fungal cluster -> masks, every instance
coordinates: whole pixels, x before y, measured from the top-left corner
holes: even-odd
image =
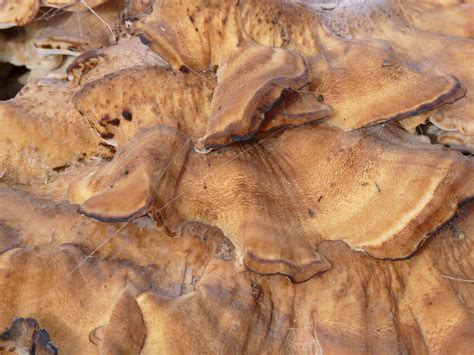
[[[0,30],[0,61],[29,69],[18,81],[25,86],[13,97],[0,103],[0,289],[7,291],[0,301],[0,328],[10,328],[0,336],[0,349],[73,353],[292,353],[467,352],[473,345],[474,205],[468,202],[474,195],[472,108],[474,41],[470,17],[474,5],[431,1],[389,0],[365,4],[347,0],[328,6],[317,1],[191,0],[27,1],[20,7],[7,0],[0,4]],[[46,338],[38,339],[39,327],[47,329]],[[443,22],[443,33],[433,22]]]

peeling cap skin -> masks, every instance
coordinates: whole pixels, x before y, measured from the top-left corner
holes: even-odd
[[[65,82],[49,79],[44,79],[27,85],[22,90],[14,99],[0,102],[0,153],[2,158],[0,162],[0,169],[3,173],[3,180],[11,181],[22,184],[41,181],[47,181],[55,172],[55,168],[60,170],[81,160],[104,153],[98,144],[93,132],[88,124],[73,107],[71,101],[73,92]]]
[[[99,48],[108,44],[114,35],[110,31],[118,17],[121,9],[116,5],[112,3],[108,3],[95,9],[93,14],[91,11],[67,13],[55,17],[48,21],[45,27],[34,39],[34,44],[41,54],[57,54],[72,55],[76,56],[85,51]]]
[[[277,98],[281,92],[275,84],[286,80],[285,86],[296,90],[311,79],[310,90],[324,97],[333,114],[330,118],[330,123],[347,130],[356,129],[378,123],[415,115],[458,100],[465,95],[465,89],[455,77],[422,74],[403,64],[386,43],[380,41],[364,42],[338,39],[323,27],[317,13],[306,8],[282,1],[273,1],[255,4],[251,2],[209,4],[196,0],[174,2],[160,1],[149,16],[134,24],[133,32],[139,36],[175,68],[189,68],[196,71],[204,71],[215,65],[219,66],[217,73],[217,84],[212,101],[211,112],[205,136],[201,138],[196,146],[198,152],[206,153],[216,148],[251,138],[255,134],[268,101],[261,94],[261,88],[266,87],[270,97]],[[308,62],[319,63],[315,68],[310,68],[309,77],[300,70],[299,78],[286,74],[265,57],[277,51],[268,47],[280,47],[282,58],[287,58],[285,67],[296,66],[299,60],[297,53],[305,56]],[[179,21],[171,20],[171,14],[183,14]],[[273,76],[264,77],[262,68],[270,68],[265,71]],[[247,65],[248,60],[262,65]],[[240,97],[239,105],[235,105],[235,97]],[[255,85],[265,81],[267,86]]]
[[[316,248],[322,240],[342,240],[354,249],[363,250],[378,258],[398,259],[411,256],[432,231],[452,217],[460,203],[472,196],[474,192],[473,179],[469,177],[474,171],[471,161],[454,152],[448,154],[440,148],[430,146],[396,128],[376,128],[362,132],[346,133],[336,128],[321,126],[311,127],[307,126],[286,131],[277,138],[269,139],[254,146],[229,147],[204,159],[194,153],[190,153],[173,197],[155,199],[153,213],[171,229],[176,231],[186,221],[200,221],[220,228],[236,247],[244,265],[257,273],[266,274],[280,273],[299,283],[331,267]],[[109,205],[116,206],[126,193],[132,201],[135,194],[132,186],[143,186],[142,181],[128,182],[129,178],[122,178],[129,188],[127,193],[122,189],[109,189],[111,179],[102,176],[120,176],[119,172],[129,163],[112,163],[107,164],[107,174],[100,170],[77,181],[70,190],[70,201],[80,204],[82,213],[104,220],[124,220],[125,214],[117,214]],[[129,143],[122,151],[135,151],[137,143]],[[171,172],[179,168],[177,161],[171,160]],[[142,204],[138,203],[133,211],[141,213]],[[178,161],[182,159],[180,150],[173,155]],[[386,210],[387,203],[392,206],[388,216]],[[150,170],[162,171],[163,165]],[[144,145],[144,139],[136,137],[137,141]],[[101,194],[108,196],[101,204]],[[395,199],[398,203],[394,206],[389,202]],[[158,191],[159,185],[149,192]]]
[[[32,21],[35,17],[40,7],[40,4],[38,0],[25,0],[20,2],[16,0],[2,0],[0,3],[0,29],[12,27],[17,26],[23,26]]]

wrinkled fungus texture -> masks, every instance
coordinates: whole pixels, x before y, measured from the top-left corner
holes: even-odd
[[[194,0],[26,1],[18,6],[0,0],[0,27],[9,29],[0,31],[0,76],[15,82],[5,90],[24,85],[17,95],[0,103],[0,352],[51,354],[262,353],[444,353],[469,354],[474,347],[474,195],[473,65],[472,3],[454,0],[388,0],[374,1]],[[13,66],[25,66],[26,73],[18,74]]]

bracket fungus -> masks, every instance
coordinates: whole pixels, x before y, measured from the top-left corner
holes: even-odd
[[[323,18],[323,22],[341,37],[346,38],[357,38],[365,41],[368,37],[384,40],[389,42],[393,50],[401,60],[412,63],[424,74],[446,74],[455,75],[462,83],[469,93],[474,89],[474,76],[473,67],[470,63],[474,55],[474,41],[472,37],[472,21],[463,21],[467,14],[473,11],[473,4],[454,1],[452,3],[426,2],[419,3],[412,1],[388,1],[370,4],[370,6],[358,6],[356,11],[348,4],[341,6]],[[455,130],[469,137],[474,136],[473,123],[474,102],[472,95],[468,94],[464,99],[434,110],[428,117],[431,122],[444,130]],[[429,20],[431,11],[438,11],[442,16],[443,25]],[[432,27],[443,28],[442,33]],[[370,17],[370,21],[361,21]],[[414,50],[414,48],[423,48],[423,50]],[[432,26],[422,25],[427,23]],[[428,17],[424,16],[428,11]]]
[[[80,204],[82,213],[103,220],[127,220],[132,216],[143,215],[151,211],[169,228],[176,231],[187,221],[198,221],[218,227],[234,243],[244,264],[250,269],[263,274],[281,273],[300,283],[329,267],[326,259],[314,251],[322,240],[343,240],[355,249],[364,250],[375,257],[396,259],[410,256],[429,234],[453,215],[459,203],[469,198],[474,190],[474,162],[455,154],[449,156],[441,149],[432,147],[387,127],[374,136],[371,132],[356,133],[348,135],[336,128],[318,126],[297,129],[282,133],[279,137],[261,143],[248,152],[249,146],[231,147],[204,160],[194,153],[187,157],[185,169],[181,172],[187,149],[180,149],[183,143],[173,133],[159,132],[165,135],[160,142],[170,139],[175,143],[165,144],[175,152],[173,161],[161,161],[160,157],[171,155],[155,145],[147,130],[123,147],[114,160],[98,171],[81,178],[70,187],[71,202]],[[172,185],[175,180],[163,177],[163,171],[181,178],[175,192]],[[384,207],[395,198],[399,202],[388,217]],[[137,163],[148,164],[151,159],[153,168],[134,167]],[[303,155],[290,155],[297,149],[304,151]],[[150,208],[150,198],[154,199],[155,208]],[[156,149],[155,158],[147,149]],[[205,176],[196,181],[195,176]],[[220,204],[212,203],[218,199]]]
[[[16,96],[0,103],[0,351],[53,354],[266,353],[469,353],[474,345],[474,241],[474,135],[472,127],[472,25],[468,20],[473,7],[455,0],[437,1],[386,0],[365,4],[342,0],[331,6],[310,1],[262,0],[43,1],[13,8],[0,0],[0,26],[22,26],[0,32],[0,61],[34,68],[30,62],[38,58],[40,67]],[[54,18],[37,17],[44,7],[60,9]]]
[[[285,88],[299,89],[311,81],[310,89],[328,97],[328,103],[333,103],[336,111],[331,120],[335,125],[347,129],[356,129],[372,124],[401,118],[432,109],[447,103],[452,103],[464,95],[465,91],[456,78],[421,74],[403,65],[389,49],[384,49],[380,43],[361,43],[341,40],[327,32],[317,14],[279,1],[258,2],[246,1],[237,2],[227,1],[210,2],[198,0],[183,1],[158,1],[151,14],[134,25],[133,32],[137,34],[176,69],[181,68],[197,71],[205,71],[217,66],[217,84],[211,104],[211,113],[205,135],[197,142],[196,149],[201,152],[208,152],[214,148],[252,137],[262,121],[260,111],[268,110]],[[297,69],[318,55],[321,57],[316,68]],[[353,100],[340,100],[341,96],[354,96]],[[278,20],[272,20],[274,12],[282,15]],[[245,87],[245,95],[240,94],[236,101],[237,92]],[[314,44],[313,52],[308,51],[309,43]],[[280,26],[290,30],[277,32]],[[254,69],[250,70],[249,60],[253,61]],[[304,28],[305,23],[312,23],[311,28]],[[245,81],[245,85],[239,84],[239,80]],[[380,106],[381,101],[390,103]]]

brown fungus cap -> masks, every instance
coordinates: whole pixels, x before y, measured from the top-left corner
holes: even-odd
[[[175,191],[174,183],[179,177],[187,152],[187,142],[183,135],[173,127],[157,126],[145,129],[127,144],[130,149],[124,149],[119,151],[112,162],[94,171],[82,180],[71,186],[69,193],[70,199],[77,203],[82,204],[81,211],[89,216],[102,220],[128,220],[148,213],[154,200],[161,199],[171,199]],[[95,196],[96,191],[100,191],[99,195]],[[134,189],[134,194],[128,194]],[[156,170],[157,166],[164,167]]]
[[[81,265],[81,277],[71,277],[70,272],[75,274],[74,269],[86,256],[81,249],[75,246],[68,245],[53,253],[49,252],[38,253],[21,248],[12,249],[0,255],[0,284],[3,290],[11,290],[2,294],[2,312],[0,316],[0,324],[3,328],[15,316],[16,310],[41,320],[41,326],[46,328],[51,335],[54,345],[66,353],[72,353],[80,347],[84,352],[94,353],[95,345],[89,341],[88,335],[97,327],[107,323],[115,303],[129,286],[129,280],[138,285],[146,283],[145,278],[131,267],[124,264],[97,260],[87,265]],[[21,294],[14,291],[20,284],[22,289]],[[25,299],[20,295],[29,295]],[[79,311],[82,317],[77,317]],[[62,323],[56,320],[63,319]]]
[[[449,73],[454,75],[461,80],[469,93],[474,89],[474,71],[471,64],[471,60],[474,56],[474,40],[456,37],[441,36],[437,36],[430,33],[420,31],[415,35],[407,29],[403,30],[390,30],[386,29],[384,33],[396,52],[414,62],[421,63],[423,69],[427,71]],[[430,119],[434,123],[443,126],[449,126],[469,135],[474,134],[473,124],[474,120],[474,101],[471,95],[468,94],[465,98],[451,105],[445,106],[439,110],[440,114],[433,115]],[[410,51],[414,47],[418,47],[424,49],[421,51]]]
[[[307,84],[298,88],[287,87],[273,97],[271,108],[265,109],[256,137],[203,156],[192,151],[196,138],[204,136],[218,80],[213,71],[178,72],[156,63],[145,49],[130,42],[82,54],[70,67],[72,83],[56,82],[22,101],[22,94],[8,102],[0,117],[8,126],[1,143],[0,158],[18,156],[17,164],[5,165],[18,176],[0,174],[1,185],[15,186],[16,190],[0,188],[0,329],[15,329],[14,317],[30,317],[48,332],[53,343],[63,353],[307,353],[469,353],[474,346],[473,297],[474,206],[465,201],[473,197],[473,160],[445,147],[427,145],[427,137],[414,137],[382,120],[399,120],[403,115],[421,121],[424,109],[448,110],[463,102],[463,91],[449,71],[430,69],[421,55],[412,58],[378,40],[328,40],[314,13],[281,1],[240,1],[244,31],[261,54],[273,48],[303,57],[311,77]],[[103,146],[93,139],[98,132],[105,143],[116,144],[117,153],[102,161],[77,158],[75,153]],[[70,166],[53,178],[18,187],[15,180],[31,181],[60,154]],[[380,124],[346,132],[330,122],[330,108],[334,119],[356,125]],[[447,50],[459,66],[455,75],[470,70],[457,48]],[[29,324],[19,339],[30,347],[37,327]],[[81,211],[103,221],[78,214],[76,207],[65,201],[67,189]],[[449,132],[439,130],[438,139],[452,133],[451,140],[463,138],[459,128]],[[374,79],[381,87],[377,93],[366,72],[372,71],[383,79]],[[326,76],[340,93],[336,99],[324,84]],[[408,79],[423,93],[409,91]],[[258,72],[253,71],[249,82],[258,82]],[[353,59],[366,58],[358,67]],[[62,115],[71,108],[72,118]],[[401,95],[405,89],[414,99]],[[82,135],[85,126],[91,134]]]
[[[166,125],[175,127],[195,138],[204,133],[209,110],[209,97],[212,93],[214,79],[204,80],[197,76],[184,76],[165,67],[152,65],[134,65],[118,71],[91,79],[78,90],[73,99],[75,106],[91,124],[104,142],[119,147],[124,145],[136,135],[141,128],[157,125]]]
[[[40,53],[47,54],[57,54],[72,55],[76,56],[85,51],[99,48],[110,44],[115,40],[113,30],[116,21],[117,21],[121,8],[117,5],[113,3],[107,3],[95,9],[94,12],[89,11],[68,13],[63,14],[54,17],[48,21],[40,33],[35,37],[34,42]]]
[[[79,86],[83,86],[86,83],[104,77],[108,74],[113,74],[127,68],[135,66],[163,66],[164,62],[160,57],[146,46],[141,43],[137,37],[126,37],[120,39],[115,45],[85,52],[76,58],[67,69],[73,83]]]
[[[471,309],[474,305],[471,295],[473,286],[469,278],[473,273],[474,204],[464,206],[457,217],[438,231],[423,246],[414,258],[400,261],[378,260],[362,253],[355,253],[342,242],[323,242],[319,248],[331,262],[332,268],[325,273],[304,283],[295,284],[280,275],[262,276],[238,269],[224,251],[227,244],[207,226],[186,228],[180,238],[172,238],[145,219],[133,220],[112,238],[121,224],[99,222],[76,215],[67,205],[39,199],[24,193],[2,190],[0,194],[0,204],[11,208],[0,208],[1,224],[16,230],[20,246],[0,256],[0,285],[3,291],[0,329],[10,328],[15,313],[36,318],[42,328],[46,328],[54,344],[60,352],[73,353],[78,347],[88,353],[124,350],[146,353],[165,352],[205,352],[226,353],[262,350],[278,353],[282,349],[341,353],[394,352],[452,352],[467,353],[472,347],[473,334]],[[109,237],[108,242],[91,257],[86,257]],[[8,235],[0,233],[0,243],[9,239]],[[35,246],[35,250],[25,250],[22,246]]]
[[[170,300],[150,292],[141,293],[137,298],[148,332],[143,351],[176,351],[177,344],[184,349],[191,347],[195,350],[217,352],[221,349],[231,352],[260,349],[277,353],[283,349],[307,352],[355,353],[413,351],[448,351],[468,352],[472,346],[473,326],[470,308],[472,304],[469,295],[472,289],[471,284],[447,279],[458,268],[471,276],[472,240],[460,242],[456,233],[448,227],[443,229],[416,258],[401,262],[392,262],[375,260],[362,254],[355,254],[341,243],[324,243],[324,250],[333,263],[333,268],[320,277],[296,285],[276,276],[245,281],[242,274],[227,275],[231,271],[223,265],[214,265],[208,274],[200,280],[198,289],[187,297]],[[461,225],[468,239],[472,232],[472,223],[467,220]],[[262,316],[273,309],[271,319]],[[268,328],[273,333],[268,339]],[[204,318],[213,320],[203,323]]]
[[[434,76],[421,74],[401,64],[390,48],[386,48],[386,43],[374,41],[370,42],[347,41],[335,38],[322,33],[321,37],[324,50],[324,56],[328,61],[315,57],[311,68],[313,80],[310,85],[310,91],[323,96],[324,102],[331,108],[333,113],[329,119],[329,123],[346,130],[351,130],[376,124],[418,115],[462,98],[466,92],[459,80],[451,76]]]
[[[197,73],[183,74],[163,65],[157,56],[135,38],[130,38],[109,50],[100,50],[86,53],[76,59],[68,69],[75,83],[81,85],[73,99],[75,106],[92,125],[105,142],[117,146],[121,146],[133,138],[140,128],[162,124],[176,127],[189,136],[193,146],[199,137],[205,135],[207,125],[214,129],[219,120],[208,120],[213,111],[220,112],[211,99],[218,94],[219,87],[214,76],[209,73]],[[330,113],[328,107],[318,101],[315,94],[291,90],[273,97],[271,92],[266,95],[271,102],[266,110],[262,110],[259,120],[254,122],[247,117],[246,124],[253,125],[251,129],[260,132],[284,126],[293,126],[316,121],[328,117]],[[240,108],[232,105],[235,101],[222,103],[227,110],[236,110]],[[240,122],[227,122],[227,126],[234,123],[234,130],[244,124]],[[270,48],[256,47],[257,49],[264,48],[269,56],[274,57]],[[244,93],[238,91],[234,94],[241,97]],[[227,85],[233,87],[230,77]],[[226,114],[224,118],[230,119],[232,115]],[[259,84],[257,78],[252,84]],[[126,56],[127,60],[119,59]],[[255,101],[249,103],[256,105]]]
[[[471,63],[474,56],[474,42],[472,38],[460,34],[454,35],[451,25],[462,21],[466,9],[472,8],[472,4],[465,4],[458,7],[452,7],[452,5],[461,3],[456,1],[444,3],[426,2],[421,3],[409,1],[410,6],[406,6],[406,1],[402,2],[394,1],[387,6],[374,3],[357,7],[357,11],[351,11],[351,6],[341,7],[321,18],[329,27],[341,37],[364,40],[369,37],[382,39],[387,41],[399,59],[414,66],[425,75],[453,75],[460,81],[468,93],[465,97],[458,101],[440,108],[430,117],[430,121],[441,127],[458,130],[466,135],[473,135],[474,109],[474,103],[473,96],[469,94],[474,88],[474,72]],[[436,28],[424,27],[422,23],[424,17],[416,14],[418,21],[408,18],[411,6],[431,6],[446,15],[446,25],[437,24]],[[343,28],[339,28],[341,23],[346,24]],[[370,21],[361,21],[365,18],[370,18]]]
[[[276,138],[266,140],[254,146],[230,147],[218,154],[214,153],[205,160],[192,152],[187,159],[186,168],[179,174],[180,180],[170,198],[170,181],[153,178],[157,172],[169,170],[173,177],[179,169],[184,153],[173,141],[157,148],[143,136],[123,147],[120,157],[127,157],[138,149],[139,144],[148,144],[162,156],[170,149],[174,153],[165,161],[151,169],[145,179],[158,185],[148,185],[149,193],[155,200],[149,207],[172,230],[178,230],[185,221],[199,221],[219,227],[237,248],[243,264],[253,271],[264,274],[282,273],[299,283],[331,267],[315,249],[322,240],[343,240],[354,249],[366,251],[375,257],[395,259],[407,257],[414,253],[427,236],[454,214],[459,204],[474,195],[473,178],[467,178],[474,170],[471,161],[455,153],[446,154],[442,149],[428,145],[396,128],[373,128],[363,132],[346,133],[336,128],[320,126],[312,127],[307,126],[287,131]],[[139,160],[134,158],[127,163],[117,160],[77,181],[70,190],[70,201],[79,204],[83,213],[104,220],[118,220],[144,213],[145,197],[133,206],[128,204],[126,214],[116,210],[115,206],[121,206],[123,197],[128,195],[127,204],[136,200],[133,186],[144,186],[139,168],[125,176],[122,171],[127,166],[134,167]],[[387,204],[391,204],[390,215],[386,212]],[[389,201],[398,200],[394,207]]]
[[[465,89],[455,77],[423,74],[401,63],[404,59],[396,56],[387,44],[380,41],[351,41],[338,38],[325,30],[317,13],[307,8],[277,0],[263,4],[244,1],[237,4],[233,2],[210,3],[197,0],[182,0],[177,2],[159,1],[150,15],[134,24],[132,31],[174,67],[194,71],[204,71],[218,65],[217,84],[211,104],[212,110],[204,137],[200,139],[196,147],[199,152],[205,152],[235,142],[252,138],[257,131],[256,127],[261,124],[262,112],[268,109],[269,98],[276,98],[282,93],[277,83],[283,83],[286,88],[299,89],[310,80],[309,89],[323,98],[333,112],[330,123],[348,130],[419,114],[458,100],[465,94]],[[299,77],[287,71],[292,67],[296,68],[304,63],[299,55],[305,56],[308,63],[319,63],[306,74],[299,70]],[[280,47],[281,54],[277,57],[278,50],[267,46]],[[181,14],[178,22],[174,17],[176,13]],[[279,13],[279,20],[270,20]],[[265,68],[266,78],[262,74],[261,68]],[[252,66],[249,61],[262,64]]]
[[[207,124],[205,136],[198,141],[195,148],[198,152],[205,153],[215,148],[227,145],[231,143],[248,140],[258,131],[264,119],[265,112],[269,111],[281,95],[284,89],[299,89],[309,82],[309,72],[303,59],[295,53],[285,50],[252,45],[243,46],[239,52],[228,58],[226,62],[220,66],[217,72],[217,86],[213,93],[210,116]]]
[[[14,0],[2,0],[0,3],[0,28],[7,28],[17,26],[23,26],[32,21],[35,17],[39,9],[40,5],[39,0],[24,0],[20,1]]]

